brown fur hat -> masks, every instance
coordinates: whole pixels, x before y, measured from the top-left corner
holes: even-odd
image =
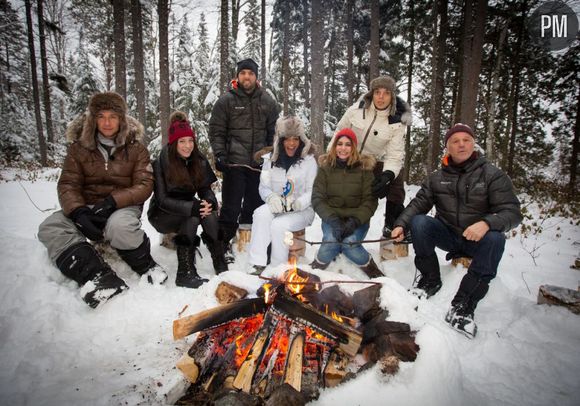
[[[68,142],[79,142],[83,147],[92,150],[97,149],[95,136],[96,132],[96,121],[88,111],[81,114],[68,124],[66,131],[66,138]],[[136,119],[127,115],[125,118],[125,130],[121,129],[115,140],[116,145],[119,146],[135,141],[142,142],[145,134],[143,125]]]
[[[120,124],[119,131],[115,139],[115,144],[119,146],[123,145],[127,142],[129,134],[129,130],[127,118],[127,105],[123,98],[118,94],[114,92],[104,92],[94,94],[91,98],[89,102],[87,111],[82,122],[82,134],[74,134],[74,130],[69,133],[67,128],[67,139],[78,140],[81,144],[87,148],[92,149],[96,148],[95,136],[97,132],[97,116],[100,111],[107,110],[115,111],[120,117]]]
[[[376,89],[383,88],[391,92],[392,98],[389,111],[389,115],[394,115],[396,111],[396,82],[391,76],[386,75],[375,78],[371,82],[369,91],[364,95],[365,107],[366,109],[371,105],[373,98],[373,94]]]

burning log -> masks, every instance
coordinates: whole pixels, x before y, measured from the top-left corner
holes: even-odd
[[[269,337],[269,332],[271,316],[268,314],[265,320],[264,325],[260,330],[256,339],[251,349],[238,371],[233,383],[234,388],[242,390],[244,392],[249,393],[251,388],[253,377],[259,362],[261,358],[264,347]]]
[[[287,359],[286,375],[283,382],[290,385],[300,393],[301,389],[302,372],[303,362],[302,364],[304,341],[304,334],[300,333],[295,335],[290,348]]]
[[[174,340],[178,340],[196,332],[228,322],[236,318],[253,315],[264,312],[266,307],[264,300],[258,298],[253,299],[248,299],[209,309],[193,315],[178,319],[173,322],[173,334]]]
[[[342,325],[336,321],[322,313],[312,308],[302,305],[301,302],[285,295],[278,295],[275,300],[272,307],[280,311],[297,319],[301,319],[307,322],[308,326],[324,335],[329,335],[339,342],[339,347],[349,356],[354,357],[359,349],[362,339],[362,335],[357,331],[345,325]]]

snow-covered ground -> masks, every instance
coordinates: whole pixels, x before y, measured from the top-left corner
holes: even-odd
[[[104,405],[165,404],[181,394],[187,384],[173,365],[192,343],[192,337],[174,343],[172,336],[172,322],[186,305],[185,315],[218,305],[213,294],[218,282],[225,280],[254,292],[261,282],[256,276],[250,276],[245,254],[239,255],[230,272],[214,277],[208,251],[202,246],[203,258],[198,260],[200,272],[211,281],[196,291],[175,287],[174,280],[177,260],[174,252],[158,246],[159,236],[143,216],[143,225],[153,242],[153,257],[169,271],[170,279],[165,286],[155,287],[145,284],[121,261],[111,263],[131,289],[94,311],[81,300],[77,285],[63,276],[49,261],[45,249],[36,237],[38,224],[52,211],[42,212],[38,209],[57,209],[56,180],[58,170],[46,171],[37,181],[4,182],[0,186],[0,405]],[[382,405],[393,402],[400,405],[577,405],[580,398],[580,318],[565,309],[535,304],[540,284],[550,284],[576,289],[580,283],[580,271],[568,268],[580,251],[580,230],[567,219],[553,218],[544,223],[544,233],[521,242],[519,236],[509,239],[497,277],[475,313],[480,332],[473,341],[448,328],[443,319],[465,270],[449,266],[441,252],[443,289],[428,301],[418,299],[407,292],[415,273],[412,256],[380,264],[387,274],[381,294],[382,305],[390,310],[390,320],[407,322],[418,332],[416,339],[421,349],[415,363],[403,363],[398,375],[386,377],[375,367],[339,387],[324,390],[314,405]],[[364,279],[364,275],[342,259],[325,272],[316,272],[323,279]],[[384,207],[383,200],[372,222],[369,237],[379,237]],[[314,241],[321,237],[319,219],[307,231],[307,238]],[[316,249],[309,246],[301,267],[312,260]],[[378,244],[368,247],[375,259],[379,259]],[[266,276],[282,272],[281,268],[266,270]],[[535,246],[536,266],[529,253]],[[3,172],[2,179],[11,178],[15,174]],[[350,284],[345,291],[358,289]],[[409,187],[410,196],[418,189]],[[334,273],[340,268],[345,272],[341,275]],[[26,196],[25,189],[38,208]]]

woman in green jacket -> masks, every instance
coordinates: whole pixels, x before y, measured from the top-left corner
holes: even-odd
[[[319,162],[320,167],[314,183],[312,195],[312,206],[322,221],[323,242],[311,266],[316,269],[326,269],[331,261],[335,259],[341,252],[371,278],[383,276],[372,257],[361,244],[355,243],[364,239],[369,229],[369,222],[377,207],[377,199],[372,195],[371,186],[374,176],[372,171],[376,161],[372,156],[359,154],[356,147],[357,141],[355,133],[349,128],[344,128],[335,134],[328,154],[320,155]]]

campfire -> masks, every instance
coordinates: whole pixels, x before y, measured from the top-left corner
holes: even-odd
[[[271,400],[277,396],[288,396],[289,390],[306,401],[317,398],[320,388],[335,386],[380,361],[383,373],[393,374],[397,372],[399,361],[414,361],[419,348],[414,341],[414,335],[407,324],[387,321],[388,312],[378,306],[381,284],[374,282],[342,281],[321,281],[319,277],[297,268],[295,264],[280,279],[267,279],[257,293],[257,298],[245,299],[244,290],[222,282],[218,290],[227,290],[227,301],[235,301],[174,321],[173,333],[176,340],[197,332],[197,338],[187,353],[178,361],[177,366],[192,384],[181,404],[207,402],[226,392],[231,395],[248,396]],[[368,283],[372,285],[355,292],[351,297],[339,289],[338,283]]]

